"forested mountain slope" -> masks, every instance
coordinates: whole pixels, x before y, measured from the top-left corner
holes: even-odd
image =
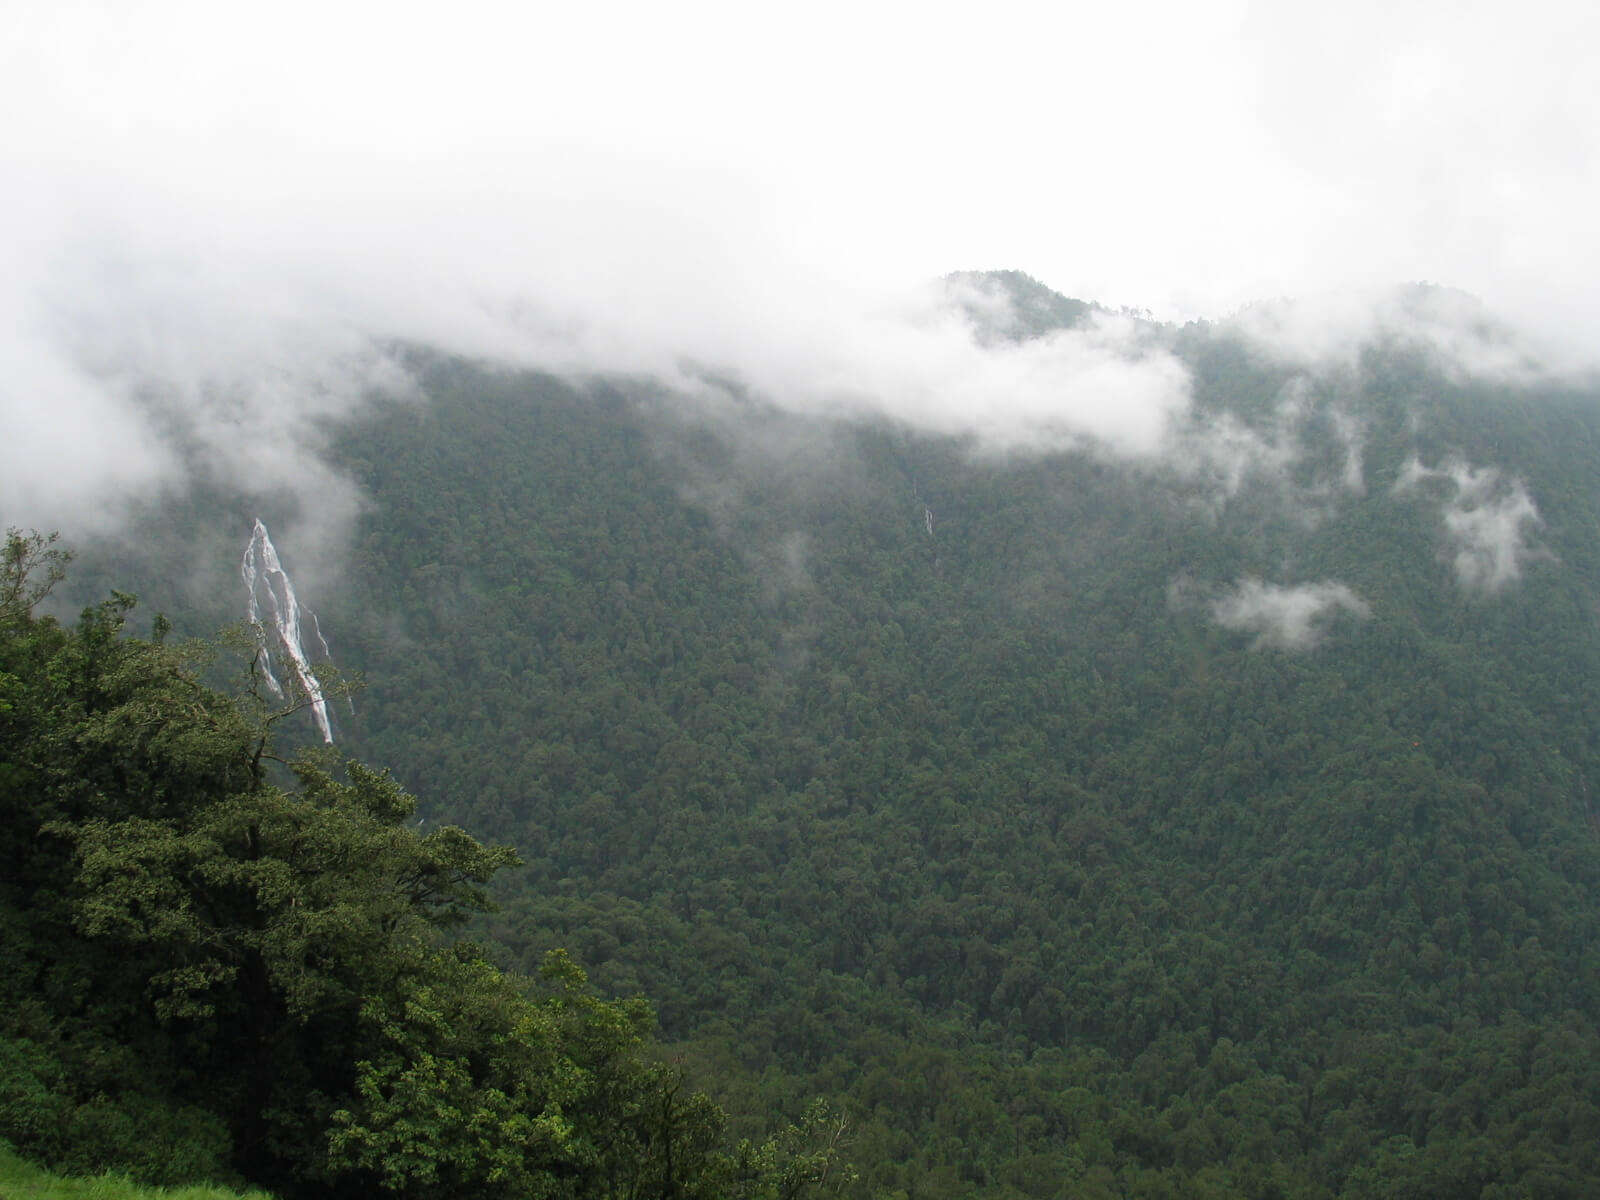
[[[339,662],[367,679],[338,737],[424,798],[424,813],[516,845],[527,866],[501,881],[502,910],[483,927],[514,965],[566,946],[606,991],[649,996],[677,1053],[736,1112],[790,1117],[818,1093],[852,1112],[860,1195],[1583,1196],[1600,1186],[1600,606],[1600,393],[1471,372],[1400,336],[1313,365],[1268,353],[1234,326],[1150,326],[1142,334],[1188,364],[1195,398],[1187,427],[1166,452],[1129,458],[1083,442],[997,449],[883,420],[788,414],[729,388],[711,405],[628,379],[584,386],[418,355],[419,396],[379,405],[339,434],[334,457],[367,497],[347,555],[317,598]],[[1083,319],[1089,307],[1030,297],[1017,340]],[[241,550],[254,514],[223,499]]]
[[[0,889],[0,1161],[0,1191],[57,1192],[56,1182],[9,1169],[13,1148],[65,1174],[96,1174],[112,1167],[146,1183],[252,1182],[285,1197],[494,1198],[773,1200],[832,1194],[854,1177],[840,1157],[840,1121],[821,1103],[762,1142],[727,1139],[724,1114],[645,1045],[651,1017],[643,1000],[600,1000],[565,953],[547,954],[536,977],[502,973],[476,944],[446,933],[488,906],[483,885],[517,858],[509,848],[484,846],[456,826],[414,824],[415,802],[389,776],[329,751],[283,760],[271,727],[308,706],[292,697],[266,698],[262,657],[246,650],[243,690],[227,695],[201,683],[193,650],[167,647],[163,619],[149,641],[126,635],[127,595],[89,607],[72,628],[36,611],[63,573],[66,558],[51,538],[11,533],[0,547],[0,837],[7,868]],[[130,1190],[108,1179],[96,1194]]]

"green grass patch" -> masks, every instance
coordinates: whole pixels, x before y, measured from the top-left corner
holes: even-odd
[[[266,1193],[255,1191],[244,1193],[216,1186],[198,1185],[169,1188],[142,1186],[113,1171],[94,1177],[67,1177],[54,1174],[23,1159],[8,1147],[0,1145],[0,1200],[271,1200]]]

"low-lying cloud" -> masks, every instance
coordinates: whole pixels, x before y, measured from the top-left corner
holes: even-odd
[[[1430,493],[1437,496],[1453,569],[1460,586],[1472,592],[1495,593],[1521,578],[1526,563],[1549,556],[1549,551],[1533,543],[1532,534],[1543,522],[1524,484],[1493,467],[1476,467],[1459,460],[1448,461],[1435,468],[1427,468],[1415,457],[1407,462],[1393,488],[1397,494]]]
[[[791,412],[882,415],[998,448],[1081,446],[1128,461],[1182,461],[1195,447],[1185,370],[1127,323],[1105,316],[1027,344],[991,345],[948,308],[890,284],[960,266],[1021,265],[1086,298],[1210,316],[1251,296],[1386,279],[1444,278],[1564,325],[1584,348],[1600,301],[1585,224],[1600,160],[1575,151],[1594,124],[1595,96],[1572,12],[1529,22],[1509,41],[1498,9],[1256,6],[1219,15],[1190,5],[1028,11],[1027,20],[835,8],[806,23],[760,6],[465,5],[459,12],[366,3],[275,5],[271,15],[194,0],[128,6],[61,0],[15,6],[0,42],[0,108],[22,116],[0,124],[0,270],[0,519],[81,527],[112,524],[121,505],[211,474],[349,510],[349,490],[318,464],[326,427],[396,381],[377,347],[408,340],[507,366],[646,377],[711,400],[716,376]],[[1457,293],[1428,290],[1254,307],[1231,323],[1259,346],[1314,372],[1381,333],[1435,348],[1452,367],[1518,376],[1529,352]],[[1278,451],[1267,437],[1231,430],[1200,445],[1201,472],[1225,491]],[[1171,204],[1173,179],[1224,179]],[[1206,114],[1206,138],[1172,115],[1183,107]],[[1060,113],[1088,107],[1098,115],[1064,133]],[[1340,50],[1308,62],[1305,45]]]
[[[1489,380],[1516,385],[1589,370],[1592,362],[1556,339],[1542,338],[1490,311],[1480,299],[1456,288],[1415,283],[1319,292],[1250,304],[1218,324],[1220,328],[1242,338],[1267,357],[1321,374],[1354,368],[1365,347],[1384,346],[1420,353],[1448,378]]]
[[[1336,401],[1314,394],[1310,379],[1298,374],[1287,382],[1274,408],[1251,424],[1232,412],[1191,413],[1187,421],[1175,422],[1163,462],[1185,483],[1194,501],[1216,513],[1249,485],[1266,486],[1306,527],[1314,527],[1335,514],[1347,501],[1365,494],[1365,463],[1366,423]]]
[[[524,160],[501,147],[351,157],[297,145],[257,158],[219,142],[142,144],[140,157],[102,149],[91,167],[38,149],[0,161],[0,218],[24,233],[0,248],[0,521],[76,532],[112,532],[128,506],[212,479],[260,496],[293,497],[300,510],[284,541],[333,540],[362,500],[325,462],[331,431],[378,395],[406,395],[410,383],[387,349],[414,342],[505,368],[545,370],[571,377],[649,378],[686,405],[724,405],[731,390],[795,415],[883,418],[1002,453],[1080,449],[1120,462],[1170,469],[1220,504],[1255,478],[1285,482],[1300,462],[1306,421],[1332,421],[1345,452],[1320,480],[1295,482],[1292,500],[1313,517],[1364,488],[1360,423],[1291,389],[1278,414],[1257,428],[1195,412],[1189,371],[1145,322],[1097,309],[1041,336],[990,337],[993,328],[1031,334],[1051,312],[1013,311],[992,291],[954,304],[945,284],[901,288],[829,272],[787,254],[765,225],[758,192],[733,169],[694,160],[667,164],[580,147],[541,144]],[[1343,319],[1296,306],[1246,311],[1235,327],[1316,370],[1379,328],[1371,306],[1350,305]],[[1468,501],[1446,520],[1474,587],[1499,588],[1527,557],[1514,536],[1527,520],[1514,505]],[[1413,326],[1449,330],[1474,325],[1433,293],[1404,309]],[[1474,362],[1482,339],[1455,344],[1432,332],[1433,343]]]
[[[679,195],[640,194],[625,165],[574,151],[560,197],[513,176],[489,197],[446,179],[420,187],[418,174],[340,176],[333,162],[315,193],[253,177],[157,185],[133,171],[112,178],[0,171],[10,195],[0,213],[33,221],[0,262],[0,405],[9,435],[0,449],[0,513],[10,523],[103,530],[126,503],[215,476],[250,490],[295,494],[306,508],[353,509],[354,496],[321,462],[327,431],[377,393],[404,393],[407,381],[383,347],[415,342],[489,363],[582,377],[651,377],[694,404],[729,385],[791,413],[883,417],[921,429],[969,437],[986,449],[1085,447],[1121,459],[1159,456],[1190,402],[1188,371],[1126,319],[1108,314],[1032,340],[988,342],[936,284],[902,291],[824,279],[764,251],[738,215],[736,181],[726,207],[707,212],[691,203],[717,190],[702,178]],[[235,204],[216,194],[229,181],[250,192]]]
[[[1256,634],[1254,647],[1299,651],[1311,650],[1326,636],[1335,620],[1342,615],[1365,621],[1371,614],[1370,607],[1346,585],[1333,581],[1288,586],[1267,583],[1257,578],[1243,578],[1224,593],[1210,600],[1207,607],[1213,621],[1227,629]]]

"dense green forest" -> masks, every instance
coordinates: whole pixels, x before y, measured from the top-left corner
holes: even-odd
[[[599,1000],[572,959],[553,951],[530,978],[504,975],[475,944],[442,933],[488,905],[483,885],[517,858],[508,847],[485,847],[456,826],[414,827],[414,801],[387,775],[331,755],[281,760],[270,727],[305,705],[262,701],[257,656],[234,697],[207,688],[186,656],[164,646],[165,620],[151,642],[122,636],[131,598],[117,593],[67,627],[34,611],[63,573],[65,558],[49,539],[12,533],[0,558],[0,837],[10,869],[0,886],[3,1016],[0,1020],[0,1138],[64,1171],[95,1171],[114,1166],[151,1181],[248,1180],[287,1196],[540,1197],[790,1197],[847,1172],[836,1160],[837,1121],[821,1107],[765,1142],[728,1144],[722,1112],[643,1049],[651,1018],[642,1002]]]
[[[1479,378],[1398,335],[1314,368],[1271,356],[1228,326],[1147,326],[1146,336],[1188,364],[1195,401],[1178,453],[1129,462],[1085,443],[1007,452],[878,420],[795,416],[732,388],[712,409],[631,379],[578,384],[414,353],[420,395],[379,402],[332,434],[331,456],[367,498],[340,560],[306,572],[337,662],[366,685],[335,714],[339,745],[395,778],[301,762],[296,784],[263,772],[243,793],[270,820],[331,821],[334,840],[411,832],[339,888],[358,917],[421,854],[442,824],[499,908],[470,917],[470,944],[419,932],[414,962],[375,950],[308,986],[332,1010],[334,1061],[278,1073],[298,1120],[324,1120],[352,1178],[382,1180],[386,1149],[353,1069],[414,1075],[449,1023],[426,1006],[515,994],[545,1021],[604,1025],[556,1043],[582,1073],[599,1057],[634,1097],[689,1081],[733,1116],[706,1146],[708,1179],[824,1101],[843,1115],[852,1197],[1581,1197],[1600,1190],[1600,553],[1600,390]],[[11,1022],[13,1055],[97,1055],[108,1081],[129,1044],[172,1075],[158,1103],[206,1107],[221,1147],[271,1140],[229,1067],[253,1038],[247,1012],[217,1009],[211,941],[132,921],[117,859],[151,838],[146,872],[182,854],[229,853],[235,807],[133,812],[130,785],[73,800],[63,759],[49,781],[50,851],[39,878],[6,943],[47,990],[112,943],[129,951],[104,1038],[73,1049],[92,1016],[53,1008]],[[245,500],[222,488],[148,512],[138,537],[83,547],[78,598],[125,586],[191,633],[241,611],[234,566],[254,517],[293,527],[293,499]],[[95,609],[78,632],[30,624],[24,643],[159,657],[161,648],[114,636],[117,607]],[[1011,275],[1025,340],[1093,311]],[[587,972],[602,1001],[565,965],[540,989],[515,991],[560,949]],[[249,1178],[298,1187],[331,1167],[289,1160]],[[641,994],[653,1005],[670,1071],[642,1052]],[[549,1101],[523,1063],[521,1113]],[[514,845],[523,865],[499,873],[489,842]],[[234,772],[257,727],[228,726],[232,746]],[[293,713],[276,725],[285,742],[311,735]],[[485,908],[469,888],[447,910]],[[597,1099],[596,1129],[622,1127]]]

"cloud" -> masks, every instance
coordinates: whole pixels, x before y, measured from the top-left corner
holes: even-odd
[[[1299,373],[1286,383],[1272,408],[1251,423],[1232,413],[1191,411],[1183,421],[1176,423],[1164,464],[1185,482],[1201,505],[1217,512],[1250,483],[1272,489],[1297,517],[1310,527],[1329,517],[1346,498],[1364,494],[1365,423],[1312,383],[1311,377]]]
[[[1582,38],[1541,34],[1536,48],[1507,46],[1499,13],[1483,6],[1445,21],[1369,5],[1334,18],[1237,4],[1072,12],[1004,5],[987,19],[824,5],[801,23],[780,10],[723,3],[546,9],[470,0],[445,19],[404,5],[282,3],[268,17],[194,0],[111,6],[65,0],[22,7],[0,39],[0,108],[29,114],[0,131],[0,420],[0,518],[39,525],[106,526],[121,506],[213,474],[329,514],[353,512],[360,499],[320,463],[327,428],[397,381],[382,348],[409,340],[511,367],[656,378],[703,403],[717,403],[717,377],[790,412],[883,416],[1006,451],[1075,445],[1124,461],[1176,463],[1199,444],[1208,475],[1233,488],[1281,452],[1270,432],[1195,427],[1185,369],[1130,322],[1105,313],[1037,340],[995,342],[936,290],[906,287],[957,266],[1020,265],[1085,298],[1208,314],[1257,294],[1394,278],[1446,278],[1491,296],[1535,295],[1553,278],[1571,328],[1600,307],[1585,222],[1599,159],[1574,152],[1596,109]],[[1371,327],[1371,304],[1242,316],[1255,338],[1311,363],[1348,352]],[[1433,299],[1400,315],[1456,360],[1517,371],[1524,355]],[[1335,69],[1381,84],[1352,97],[1317,74]],[[1173,180],[1225,179],[1172,204]],[[1031,330],[1039,312],[1012,310],[1000,326]],[[1312,63],[1302,47],[1326,40],[1342,51]],[[1096,119],[1063,125],[1061,113],[1094,108]]]
[[[1299,651],[1312,649],[1322,640],[1333,620],[1342,613],[1363,621],[1370,616],[1370,607],[1345,585],[1332,581],[1292,586],[1269,584],[1254,578],[1241,579],[1231,590],[1211,600],[1208,607],[1213,620],[1224,628],[1257,634],[1254,647]]]
[[[1341,483],[1345,491],[1357,496],[1365,493],[1364,459],[1366,428],[1361,419],[1339,408],[1332,408],[1328,414],[1343,448],[1344,460],[1341,476]]]
[[[1327,291],[1250,304],[1218,324],[1222,330],[1242,338],[1270,358],[1324,375],[1357,367],[1362,351],[1375,345],[1419,352],[1451,379],[1484,379],[1516,385],[1586,372],[1588,358],[1574,355],[1555,339],[1545,338],[1490,311],[1480,299],[1458,289],[1426,284],[1392,284]]]
[[[1446,6],[1431,0],[1394,4],[1355,0],[1339,9],[1254,4],[1245,20],[1245,36],[1253,48],[1256,113],[1282,164],[1305,172],[1314,209],[1302,216],[1303,248],[1284,247],[1286,273],[1301,276],[1297,284],[1272,290],[1306,294],[1311,274],[1338,287],[1430,279],[1468,289],[1536,329],[1559,332],[1581,348],[1595,315],[1594,250],[1585,234],[1572,235],[1576,214],[1593,205],[1600,160],[1587,133],[1600,113],[1600,89],[1581,63],[1600,15],[1560,3],[1539,3],[1513,26],[1490,0]]]
[[[1467,590],[1493,594],[1519,579],[1526,563],[1551,556],[1549,551],[1530,542],[1531,531],[1543,523],[1536,506],[1523,483],[1492,467],[1476,468],[1460,460],[1448,461],[1436,468],[1426,468],[1414,457],[1405,464],[1394,486],[1395,494],[1430,492],[1439,498],[1443,526],[1453,556],[1452,562],[1459,584]]]
[[[1190,402],[1187,370],[1130,321],[1110,314],[1031,340],[989,342],[937,284],[895,289],[829,280],[767,254],[742,225],[736,182],[720,193],[714,181],[632,177],[632,165],[582,150],[563,155],[564,188],[552,197],[524,176],[506,177],[492,198],[470,194],[492,164],[476,161],[460,181],[372,168],[346,175],[332,162],[309,189],[304,166],[276,186],[236,164],[219,179],[152,182],[139,174],[11,176],[11,198],[37,218],[0,279],[0,311],[9,317],[0,347],[0,410],[13,434],[0,449],[0,508],[11,522],[50,525],[102,518],[129,501],[208,476],[301,497],[304,508],[351,511],[355,500],[318,456],[331,427],[379,392],[404,392],[403,374],[383,348],[410,341],[509,367],[659,380],[688,402],[716,403],[727,384],[792,414],[882,417],[921,429],[969,437],[990,450],[1083,445],[1120,459],[1156,457]],[[249,199],[220,204],[217,189],[240,185]]]

